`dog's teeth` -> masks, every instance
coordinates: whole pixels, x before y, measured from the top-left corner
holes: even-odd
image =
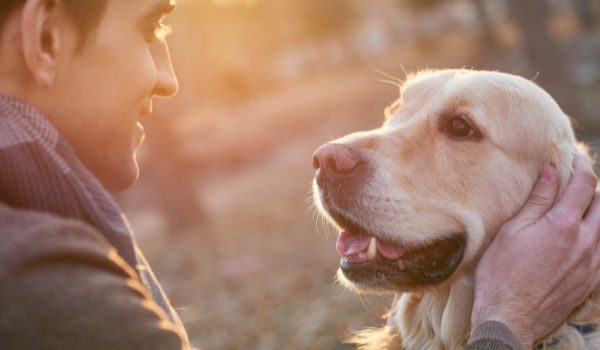
[[[397,263],[398,267],[403,270],[404,268],[405,270],[405,266],[402,260],[398,260]]]
[[[377,241],[375,237],[373,237],[370,242],[369,245],[368,249],[367,254],[368,259],[371,260],[375,259],[377,255]]]

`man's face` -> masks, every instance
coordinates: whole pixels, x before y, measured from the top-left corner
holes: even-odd
[[[101,181],[109,190],[121,190],[133,184],[138,176],[138,168],[134,153],[143,139],[144,131],[139,122],[150,115],[153,96],[169,97],[177,91],[177,82],[172,69],[167,44],[159,32],[161,18],[173,8],[170,0],[110,0],[105,13],[97,28],[78,52],[78,34],[69,22],[64,24],[66,36],[63,41],[55,83],[53,87],[51,109],[46,112],[53,123],[72,145],[81,160]]]

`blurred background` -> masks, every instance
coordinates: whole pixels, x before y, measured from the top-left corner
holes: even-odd
[[[600,0],[178,0],[178,8],[168,20],[174,31],[169,40],[181,87],[178,97],[156,103],[156,116],[146,123],[148,137],[140,152],[142,179],[132,190],[116,195],[136,229],[138,240],[185,322],[193,343],[206,349],[296,349],[353,349],[341,341],[353,330],[383,325],[381,317],[390,301],[389,297],[358,297],[336,285],[334,276],[339,260],[334,248],[336,235],[311,209],[312,152],[321,144],[353,131],[378,127],[383,120],[383,109],[398,96],[398,87],[381,81],[423,68],[470,68],[499,70],[531,78],[550,92],[576,123],[577,134],[597,149],[600,145]]]

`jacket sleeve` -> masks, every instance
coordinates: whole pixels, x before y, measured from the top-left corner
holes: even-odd
[[[505,325],[496,321],[485,321],[478,326],[473,332],[469,341],[469,343],[463,350],[523,350],[523,349],[517,338],[511,330]]]
[[[33,225],[19,232],[12,232],[0,229],[0,349],[48,349],[95,350],[106,349],[189,350],[183,330],[169,320],[141,283],[137,275],[104,238],[99,232],[81,223],[63,220],[59,223]]]

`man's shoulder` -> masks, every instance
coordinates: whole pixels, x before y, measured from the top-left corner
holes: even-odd
[[[187,349],[185,331],[168,319],[160,307],[155,302],[134,271],[98,231],[82,222],[64,219],[45,213],[9,208],[0,204],[0,311],[0,349]]]
[[[69,251],[94,252],[104,254],[112,247],[100,232],[84,222],[76,220],[64,218],[44,212],[9,207],[0,202],[0,250],[0,266],[7,268],[15,264],[41,256],[59,255]],[[0,273],[4,269],[0,268]]]
[[[10,207],[0,202],[0,234],[3,240],[19,240],[28,236],[46,235],[55,236],[62,236],[64,239],[71,235],[101,242],[106,242],[102,234],[91,226],[82,221],[73,219],[65,218],[45,212]]]

